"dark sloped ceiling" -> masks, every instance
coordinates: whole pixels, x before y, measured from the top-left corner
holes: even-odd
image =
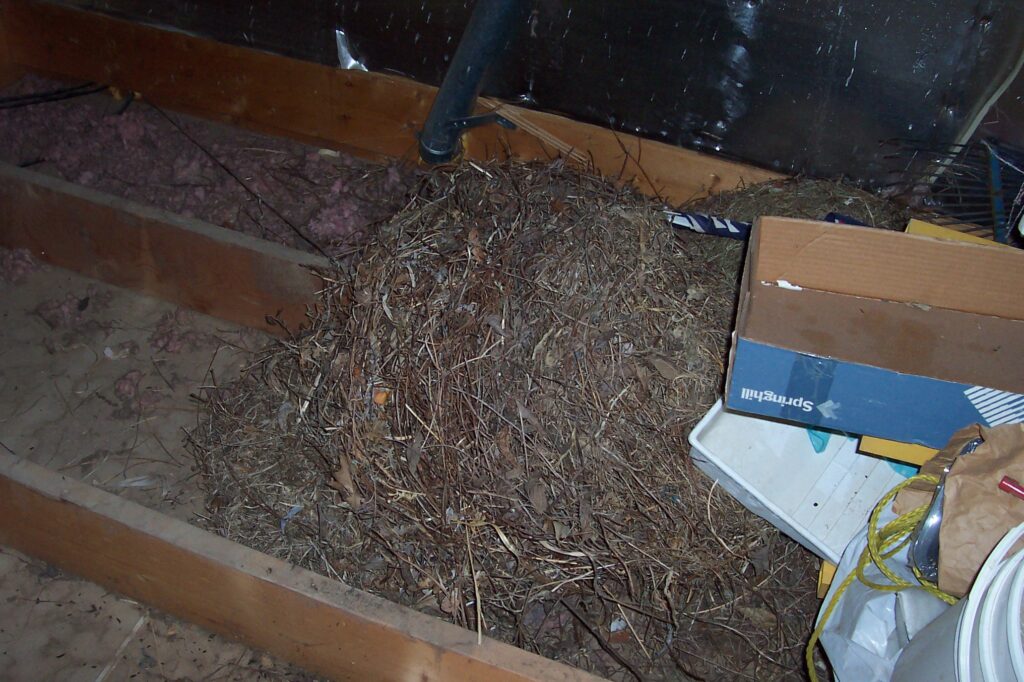
[[[518,27],[517,51],[508,57],[490,80],[486,93],[686,147],[714,152],[779,170],[879,182],[892,170],[878,141],[898,136],[932,146],[956,141],[1011,72],[1024,50],[1024,4],[1015,0],[904,0],[898,3],[873,0],[526,0],[528,17]],[[267,0],[225,3],[214,0],[64,0],[71,4],[321,63],[337,64],[335,29],[344,29],[355,53],[371,70],[392,71],[438,85],[474,3],[439,0]]]

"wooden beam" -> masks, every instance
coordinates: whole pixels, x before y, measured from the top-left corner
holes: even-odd
[[[148,207],[13,166],[0,163],[0,247],[25,248],[44,261],[122,287],[139,291],[225,320],[274,333],[282,332],[279,326],[268,324],[267,315],[275,316],[293,330],[304,322],[307,306],[315,302],[320,281],[309,268],[327,265],[327,260],[236,232]]]
[[[12,59],[9,41],[8,31],[5,19],[5,15],[0,4],[0,87],[5,87],[14,82],[23,75],[23,69],[15,64]]]
[[[155,28],[38,0],[4,0],[2,5],[9,31],[11,59],[28,70],[54,76],[101,82],[142,93],[145,99],[158,105],[376,159],[416,158],[416,132],[421,128],[437,89],[393,75],[342,70]],[[634,182],[640,190],[673,203],[751,183],[782,177],[777,173],[543,113],[484,100],[483,108],[498,108],[521,126],[514,132],[491,126],[477,129],[467,136],[467,157],[485,160],[510,155],[521,160],[547,159],[562,153],[592,164],[604,176]]]
[[[585,681],[598,679],[578,670],[487,638],[478,646],[475,633],[387,601],[288,564],[24,460],[0,452],[0,542],[122,594],[236,640],[270,652],[315,673],[337,680],[394,680],[423,682],[449,680],[543,681]]]

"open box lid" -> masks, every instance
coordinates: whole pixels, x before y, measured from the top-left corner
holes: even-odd
[[[1024,393],[1024,252],[882,230],[766,216],[755,223],[744,273],[736,330],[739,337],[803,353],[939,379]]]
[[[995,249],[975,243],[952,241],[893,231],[786,218],[762,217],[756,221],[751,248],[752,281],[770,283],[787,282],[793,286],[820,291],[888,301],[908,303],[1019,320],[1024,319],[1024,252],[1017,249]]]

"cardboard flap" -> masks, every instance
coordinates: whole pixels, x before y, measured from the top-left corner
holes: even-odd
[[[947,241],[925,236],[794,219],[763,217],[756,222],[754,234],[758,235],[758,253],[751,279],[770,284],[783,283],[802,288],[881,300],[907,303],[1012,319],[1024,319],[1024,252],[1018,249],[995,249],[978,244]]]

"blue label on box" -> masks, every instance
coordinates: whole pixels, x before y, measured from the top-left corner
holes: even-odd
[[[947,381],[801,353],[740,338],[735,349],[726,401],[729,409],[860,435],[868,435],[937,448],[943,447],[957,430],[974,423],[990,426],[1024,421],[1024,395],[994,389]]]

